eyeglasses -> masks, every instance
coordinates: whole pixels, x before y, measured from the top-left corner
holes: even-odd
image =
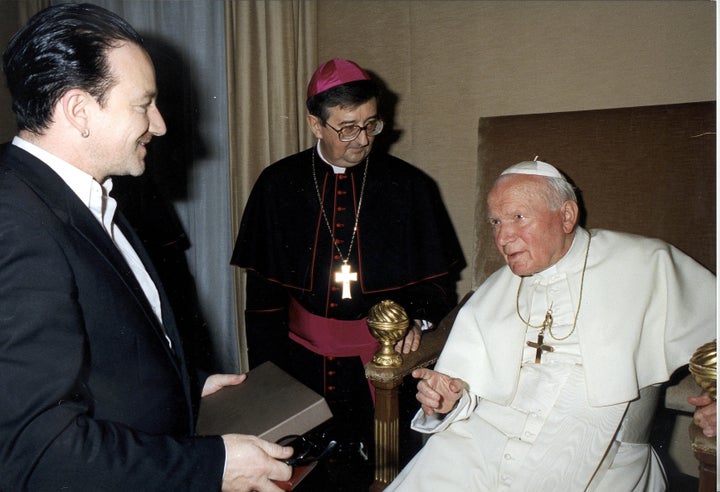
[[[326,122],[325,125],[337,132],[340,141],[345,142],[349,142],[355,140],[363,130],[366,131],[367,136],[370,137],[380,134],[383,128],[384,124],[381,119],[376,119],[369,122],[364,126],[354,125],[350,125],[337,129]]]
[[[289,446],[294,449],[294,453],[289,459],[283,460],[286,464],[295,467],[302,466],[306,466],[322,460],[330,454],[337,445],[337,441],[331,439],[324,449],[303,436],[299,435],[290,435],[280,438],[276,443],[284,446]]]

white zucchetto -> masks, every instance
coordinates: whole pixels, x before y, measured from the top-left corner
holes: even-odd
[[[501,175],[516,174],[535,175],[556,178],[565,179],[563,175],[553,166],[543,161],[534,160],[532,161],[524,161],[516,164],[508,168],[501,173]]]

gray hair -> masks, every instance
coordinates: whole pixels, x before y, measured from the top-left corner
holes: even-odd
[[[512,175],[519,174],[537,176],[543,179],[547,185],[546,193],[543,193],[546,201],[550,210],[558,210],[565,201],[571,201],[578,202],[577,196],[574,187],[558,169],[548,163],[536,160],[530,161],[526,161],[518,163],[504,170],[496,180],[493,186],[499,182]]]

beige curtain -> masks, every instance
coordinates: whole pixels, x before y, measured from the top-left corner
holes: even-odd
[[[50,5],[50,0],[18,0],[14,2],[0,0],[0,52],[5,50],[10,39],[19,28],[25,24],[30,17],[40,10]],[[12,139],[16,132],[16,124],[14,115],[11,109],[11,97],[5,85],[5,78],[3,74],[0,74],[0,142],[6,142]]]
[[[18,18],[20,25],[24,25],[34,14],[47,7],[51,5],[51,0],[20,0],[18,3]]]
[[[237,231],[245,202],[258,175],[268,164],[311,145],[312,137],[305,123],[305,92],[307,83],[317,64],[316,21],[316,0],[229,0],[225,3],[228,92],[228,123],[230,155],[229,178],[230,182],[232,231]],[[244,272],[235,269],[236,312],[241,369],[247,369],[243,315],[245,302],[244,287]]]

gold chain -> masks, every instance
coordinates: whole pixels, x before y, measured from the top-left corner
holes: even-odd
[[[555,337],[552,331],[552,323],[547,327],[550,335],[555,341],[562,341],[570,337],[575,330],[578,317],[581,305],[584,284],[584,280],[588,258],[591,238],[590,234],[588,232],[588,240],[581,276],[580,289],[578,302],[574,317],[572,328],[566,336],[559,338]],[[529,323],[529,320],[525,320],[520,313],[519,306],[519,299],[524,277],[521,277],[521,281],[518,288],[516,299],[516,312],[521,321],[528,327],[537,328],[545,328],[546,323],[544,322],[539,325],[533,325]],[[552,302],[550,308],[547,309],[546,317],[552,314]]]
[[[315,149],[312,150],[312,174],[318,201],[325,223],[334,245],[344,264],[348,263],[356,235],[358,226],[360,212],[362,204],[369,164],[369,155],[365,161],[365,168],[355,218],[355,223],[353,229],[352,236],[348,247],[347,258],[343,255],[338,244],[327,216],[324,207],[316,175],[315,166]]]

